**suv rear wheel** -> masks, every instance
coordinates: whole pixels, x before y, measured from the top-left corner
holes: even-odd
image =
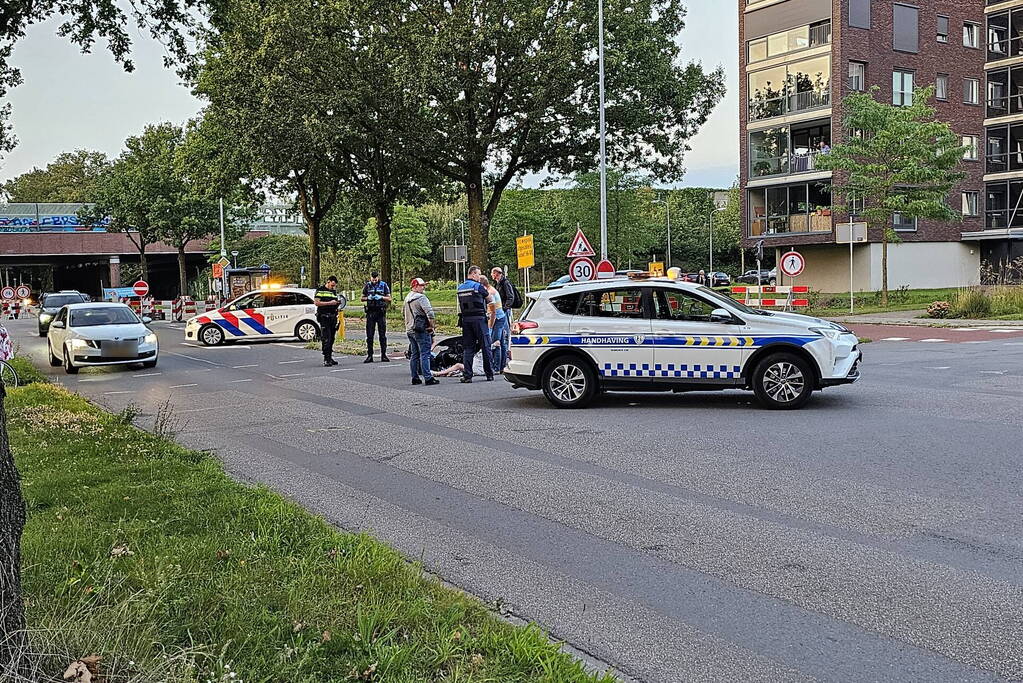
[[[561,408],[581,408],[589,403],[597,391],[597,379],[590,365],[577,357],[569,356],[561,356],[554,359],[545,366],[541,378],[541,387],[546,398],[555,406]]]
[[[802,407],[810,398],[814,388],[814,375],[807,361],[797,355],[781,352],[767,356],[757,365],[752,378],[752,387],[759,401],[768,409],[794,409]]]

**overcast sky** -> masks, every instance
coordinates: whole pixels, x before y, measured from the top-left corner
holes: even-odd
[[[18,44],[11,61],[21,69],[26,83],[10,93],[18,147],[0,162],[0,179],[5,180],[36,167],[42,167],[61,152],[81,148],[105,151],[110,157],[119,154],[125,137],[140,133],[147,123],[162,121],[182,123],[197,113],[199,104],[173,73],[162,68],[162,48],[153,41],[137,34],[133,58],[137,70],[126,74],[99,45],[92,54],[81,54],[66,41],[55,36],[56,20],[34,26]],[[734,2],[725,3],[718,0],[690,0],[686,30],[681,37],[685,58],[700,61],[709,69],[723,64],[728,74],[728,94],[692,143],[692,150],[687,157],[688,172],[682,186],[730,187],[736,176],[738,160],[737,79],[737,16]]]

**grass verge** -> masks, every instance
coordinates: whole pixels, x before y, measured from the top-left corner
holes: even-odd
[[[7,401],[11,437],[30,513],[23,540],[25,595],[34,648],[44,653],[39,680],[58,680],[70,660],[92,653],[101,654],[108,681],[222,681],[312,683],[343,681],[612,681],[586,673],[578,662],[564,654],[535,627],[517,628],[497,619],[480,602],[439,585],[388,547],[367,536],[343,533],[268,490],[232,482],[215,458],[185,449],[131,426],[130,415],[112,416],[58,386],[40,383],[10,391]]]

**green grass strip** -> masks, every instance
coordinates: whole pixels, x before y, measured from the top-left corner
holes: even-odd
[[[579,662],[559,651],[536,627],[520,628],[499,620],[477,600],[441,585],[385,545],[368,536],[344,533],[264,488],[246,486],[229,479],[215,458],[188,450],[132,426],[127,418],[111,415],[57,386],[39,383],[9,392],[10,433],[30,513],[23,541],[25,594],[34,647],[45,653],[43,669],[59,677],[69,660],[97,652],[110,680],[315,682],[348,681],[612,681],[586,672]]]

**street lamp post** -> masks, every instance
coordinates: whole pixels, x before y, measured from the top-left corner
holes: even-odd
[[[672,239],[670,216],[670,193],[666,192],[663,198],[654,199],[654,203],[664,203],[666,210],[667,234],[666,268],[671,268]]]
[[[606,148],[605,105],[604,74],[604,35],[603,0],[598,0],[598,79],[599,101],[599,139],[600,161],[600,221],[601,259],[606,260],[608,255],[607,244],[607,223]]]

